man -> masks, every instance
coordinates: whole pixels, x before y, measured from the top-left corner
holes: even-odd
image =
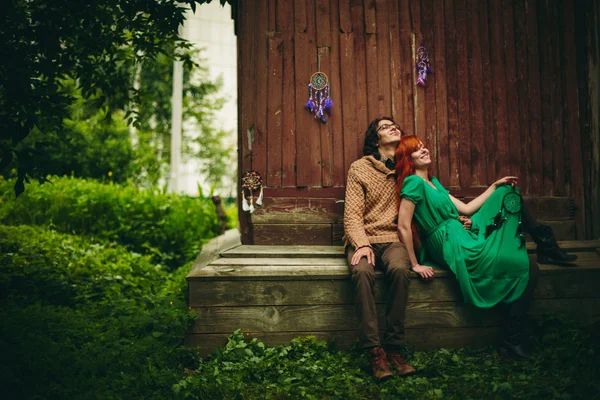
[[[355,290],[356,309],[360,328],[360,347],[368,352],[374,378],[386,379],[392,376],[390,362],[401,376],[414,373],[415,369],[406,362],[400,351],[404,332],[404,322],[410,281],[409,276],[408,254],[404,246],[399,240],[397,226],[398,210],[397,206],[396,179],[394,168],[394,153],[402,134],[400,127],[395,124],[391,118],[383,117],[374,120],[367,129],[363,151],[364,157],[353,163],[349,169],[346,188],[344,222],[346,249],[346,254]],[[374,296],[375,268],[381,269],[389,286],[385,320],[384,349],[379,338],[377,315]]]

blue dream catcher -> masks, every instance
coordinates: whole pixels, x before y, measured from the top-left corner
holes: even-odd
[[[426,87],[427,83],[426,84],[427,76],[433,72],[430,67],[429,60],[428,52],[422,43],[421,46],[417,49],[416,58],[417,85],[421,86]]]
[[[309,98],[305,106],[310,112],[314,114],[314,119],[319,118],[324,123],[326,123],[325,114],[330,115],[333,106],[333,102],[330,97],[330,87],[327,75],[322,72],[316,72],[311,77],[308,86]]]

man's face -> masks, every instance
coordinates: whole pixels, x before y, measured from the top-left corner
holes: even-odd
[[[378,141],[379,147],[386,146],[391,145],[389,144],[397,145],[401,138],[401,131],[399,126],[392,121],[384,119],[384,120],[379,121],[377,128]]]

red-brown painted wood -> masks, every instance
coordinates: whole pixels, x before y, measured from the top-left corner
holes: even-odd
[[[444,4],[445,20],[446,44],[447,107],[448,135],[449,177],[448,181],[442,183],[449,186],[459,186],[459,156],[458,93],[457,49],[456,40],[456,29],[454,4],[453,0],[446,0]]]
[[[283,108],[282,89],[283,85],[282,81],[283,77],[283,42],[281,33],[271,33],[268,39],[269,43],[268,66],[268,76],[267,131],[268,135],[267,148],[267,172],[264,183],[268,187],[280,187],[282,182],[281,178],[282,164],[282,114]]]
[[[542,150],[541,99],[539,57],[539,47],[537,13],[537,0],[527,0],[526,13],[527,11],[527,43],[528,53],[527,72],[530,104],[529,102],[529,123],[531,142],[531,149],[530,153],[531,161],[530,195],[541,195],[543,192],[542,188],[543,184],[543,169]]]
[[[480,18],[479,0],[467,0],[466,6],[467,26],[467,44],[468,48],[467,52],[469,79],[469,99],[470,121],[470,132],[471,140],[470,157],[472,169],[469,186],[474,186],[485,185],[487,182],[487,164],[486,160],[487,156],[485,145],[484,116],[483,103],[483,85],[478,83],[483,81],[481,46],[480,28],[479,24]]]
[[[413,74],[412,78],[413,90],[414,114],[415,134],[424,140],[426,136],[425,94],[424,89],[416,84],[416,70],[414,66],[412,67]],[[423,36],[421,26],[421,5],[419,0],[410,0],[410,11],[412,30],[413,33],[411,47],[411,59],[414,63],[416,59],[416,51],[423,41]]]
[[[494,128],[493,132],[496,138],[496,142],[495,152],[496,172],[500,177],[509,174],[508,154],[509,150],[508,143],[507,120],[506,83],[506,73],[504,65],[504,45],[502,23],[502,4],[501,0],[491,0],[489,12],[491,16],[490,37],[490,41],[492,73],[492,96]]]
[[[376,33],[377,43],[377,57],[376,55],[378,70],[377,69],[378,86],[377,101],[379,114],[374,117],[383,116],[391,116],[391,100],[390,67],[390,34],[388,0],[376,0],[376,21],[378,29]]]
[[[518,94],[518,106],[520,134],[520,154],[519,152],[520,161],[519,186],[523,194],[529,194],[532,164],[529,155],[531,151],[531,138],[529,120],[529,110],[530,104],[529,87],[527,77],[528,63],[527,54],[527,29],[526,2],[514,2],[515,30],[515,35],[516,77],[516,82]]]
[[[352,32],[352,24],[351,15],[350,0],[339,0],[339,26],[342,33],[348,33]],[[331,14],[335,17],[335,12]],[[333,34],[337,34],[334,31]],[[335,6],[333,9],[336,10]]]
[[[550,81],[553,77],[552,70],[552,52],[550,39],[551,31],[556,28],[552,24],[549,8],[545,5],[538,8],[539,14],[540,42],[540,66],[541,92],[541,117],[542,135],[541,148],[543,164],[542,190],[545,195],[552,193],[554,186],[553,151],[552,145],[553,143],[552,124],[553,118],[552,114],[553,96],[555,82]]]
[[[449,182],[450,171],[449,162],[448,120],[447,99],[446,51],[445,21],[443,4],[438,4],[433,10],[434,38],[435,70],[435,87],[436,129],[438,137],[437,140],[437,160],[438,170],[437,175],[442,182]]]
[[[469,77],[468,48],[467,25],[466,4],[466,0],[455,0],[456,41],[457,43],[457,69],[458,91],[458,117],[459,139],[459,151],[460,157],[459,161],[460,187],[467,187],[471,185],[473,173],[473,167],[471,157],[471,128],[470,126],[471,116],[469,94],[469,86],[471,83]]]
[[[329,73],[331,96],[334,106],[328,124],[333,143],[332,186],[341,186],[345,184],[346,171],[344,161],[345,155],[344,146],[343,123],[342,113],[341,78],[340,30],[340,20],[334,11],[330,13],[331,23],[330,73]],[[335,10],[339,9],[339,0],[331,0],[331,9]]]
[[[364,11],[365,33],[377,33],[376,1],[377,0],[364,0]]]
[[[267,35],[268,25],[268,19],[260,17],[268,15],[268,0],[257,0],[254,4],[257,10],[258,16],[255,26],[256,31],[255,36],[257,44],[256,51],[256,71],[254,84],[256,88],[255,108],[256,106],[254,140],[252,144],[252,168],[257,171],[266,179],[267,171],[267,99],[268,95],[267,91],[268,65],[268,39]]]
[[[413,91],[414,73],[415,67],[412,52],[412,31],[409,0],[400,0],[399,15],[399,33],[400,57],[399,61],[400,71],[400,109],[401,119],[396,121],[402,128],[407,135],[415,135],[414,114],[414,100]]]
[[[481,49],[482,81],[482,99],[484,139],[485,162],[486,174],[482,179],[485,179],[486,183],[490,184],[497,179],[496,168],[494,158],[489,155],[494,153],[496,148],[495,139],[493,132],[493,113],[492,90],[492,70],[490,60],[490,40],[489,25],[488,4],[487,1],[479,2],[479,37]]]
[[[357,99],[356,76],[354,50],[354,33],[345,33],[340,35],[341,79],[341,92],[343,98],[348,100],[339,103],[340,112],[344,117],[342,122],[344,138],[343,146],[344,158],[344,169],[346,174],[352,162],[359,158],[360,152],[359,142],[361,137],[361,129],[358,124],[357,115],[357,103],[351,99]]]
[[[437,143],[439,133],[437,130],[436,87],[438,76],[436,72],[427,76],[427,87],[423,90],[425,109],[424,107],[425,121],[425,135],[424,139],[429,149],[432,162],[430,173],[435,176],[439,176],[439,169]],[[436,47],[434,39],[433,2],[432,0],[422,0],[422,7],[424,11],[421,14],[421,24],[423,36],[423,42],[428,51],[430,65],[437,70],[437,65],[435,54]]]

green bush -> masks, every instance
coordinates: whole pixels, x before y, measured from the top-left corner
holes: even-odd
[[[6,181],[0,182],[0,223],[11,225],[21,224],[47,226],[61,232],[88,236],[100,241],[116,242],[135,252],[152,255],[154,261],[164,263],[174,269],[193,259],[199,254],[203,241],[216,236],[218,231],[218,224],[215,209],[210,198],[196,198],[187,196],[161,193],[156,190],[141,190],[134,187],[116,184],[103,184],[95,181],[68,177],[52,177],[49,183],[40,185],[33,183],[23,195],[15,200],[12,187],[14,182]]]
[[[123,399],[172,398],[171,386],[184,376],[184,365],[193,363],[196,357],[193,351],[183,347],[183,336],[194,315],[186,309],[184,275],[189,269],[189,263],[173,273],[153,264],[150,257],[131,253],[121,246],[95,244],[83,238],[57,233],[38,227],[16,226],[0,226],[0,353],[2,357],[0,380],[4,393],[15,399],[35,398],[44,399]]]

